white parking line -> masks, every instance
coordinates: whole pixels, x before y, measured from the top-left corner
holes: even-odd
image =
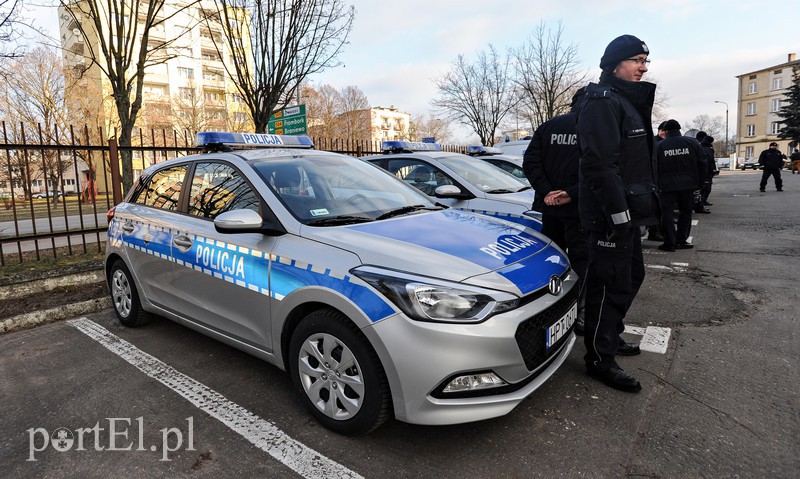
[[[67,322],[150,377],[170,388],[198,408],[221,422],[253,444],[302,476],[308,478],[361,478],[362,476],[331,460],[314,450],[291,438],[273,424],[255,415],[199,382],[183,374],[156,358],[138,349],[87,318],[83,317]]]
[[[639,346],[642,351],[647,351],[661,354],[665,354],[667,350],[671,333],[671,328],[648,326],[646,328],[630,326],[625,326],[625,333],[643,336]]]

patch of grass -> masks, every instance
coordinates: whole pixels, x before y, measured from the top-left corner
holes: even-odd
[[[103,264],[105,246],[104,242],[98,250],[97,244],[87,244],[87,250],[84,254],[82,245],[73,245],[71,255],[67,247],[56,248],[55,252],[51,249],[39,249],[39,260],[37,260],[35,251],[23,252],[21,261],[18,253],[4,253],[4,263],[0,271],[0,279],[10,279],[14,277],[44,277],[72,270],[91,269],[97,264]]]

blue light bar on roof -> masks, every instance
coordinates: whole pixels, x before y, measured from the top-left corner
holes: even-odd
[[[382,141],[381,149],[384,153],[391,152],[403,152],[426,151],[441,151],[441,147],[435,143],[411,142],[398,140]]]
[[[302,135],[297,136],[265,134],[222,132],[202,132],[196,134],[196,139],[195,146],[199,147],[212,148],[225,146],[232,147],[251,147],[266,148],[273,147],[296,148],[313,148],[314,146],[312,141],[308,136]]]
[[[481,145],[477,145],[475,146],[471,146],[467,147],[467,154],[472,156],[483,155],[496,155],[504,153],[501,149],[494,147],[488,147]]]

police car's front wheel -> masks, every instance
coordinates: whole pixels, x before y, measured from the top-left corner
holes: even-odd
[[[123,325],[133,327],[140,326],[150,321],[151,317],[147,312],[142,309],[137,290],[131,275],[124,263],[120,260],[116,260],[112,266],[109,275],[109,287],[116,316]]]
[[[333,310],[320,310],[310,314],[301,321],[291,339],[289,364],[291,377],[306,406],[314,417],[326,427],[339,433],[349,435],[366,434],[379,426],[388,418],[390,405],[388,384],[385,373],[376,354],[356,327],[342,314]]]

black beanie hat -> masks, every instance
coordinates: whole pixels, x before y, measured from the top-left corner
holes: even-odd
[[[643,53],[649,55],[649,49],[643,41],[632,35],[623,35],[616,38],[609,43],[601,59],[600,66],[603,71],[612,71],[621,61]]]
[[[668,123],[665,121],[663,121],[658,125],[657,130],[665,130],[665,125]]]
[[[695,139],[699,141],[700,141],[707,136],[707,133],[703,131],[700,131],[696,134]]]
[[[663,129],[668,131],[673,130],[680,130],[681,126],[678,121],[674,120],[675,119],[671,119],[665,122],[664,123],[664,127]]]

